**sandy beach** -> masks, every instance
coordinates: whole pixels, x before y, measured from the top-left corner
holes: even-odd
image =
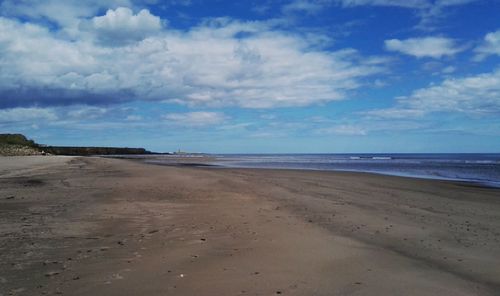
[[[71,157],[34,157],[0,157],[0,295],[358,295],[500,295],[500,190],[465,183],[384,176],[371,174],[291,170],[225,169],[150,165],[130,160]]]

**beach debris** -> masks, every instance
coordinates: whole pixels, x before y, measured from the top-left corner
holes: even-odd
[[[74,278],[73,276],[73,280],[78,280],[81,278],[79,276],[75,276]]]
[[[114,275],[113,273],[112,278],[116,280],[120,280],[124,279],[124,277],[118,273],[115,274]]]
[[[147,233],[151,234],[159,232],[159,230],[157,229],[155,229],[150,231]]]
[[[282,291],[278,290],[277,292],[276,290],[276,294],[282,294]]]
[[[45,266],[51,264],[60,264],[60,263],[59,261],[55,261],[45,260],[45,261],[41,263]]]
[[[184,278],[185,275],[183,274],[178,275],[182,278]]]
[[[20,293],[25,291],[27,289],[23,287],[21,288],[12,289],[10,293],[8,294],[11,295],[12,295]]]
[[[203,241],[206,241],[206,238],[202,238],[199,240]]]
[[[5,198],[8,200],[13,199],[16,197],[14,196],[9,196]]]
[[[55,276],[60,274],[60,272],[58,271],[52,271],[45,273],[45,275],[46,277],[50,277]]]

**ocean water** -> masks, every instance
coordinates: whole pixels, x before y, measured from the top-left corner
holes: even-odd
[[[269,168],[292,169],[323,170],[344,171],[365,172],[412,177],[476,182],[500,188],[500,153],[496,154],[225,154],[215,155],[216,159],[213,164],[225,167],[252,168]]]

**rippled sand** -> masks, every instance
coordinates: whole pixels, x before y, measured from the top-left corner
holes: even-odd
[[[500,290],[500,190],[459,183],[351,173],[281,170],[223,169],[154,166],[126,160],[94,158],[0,158],[0,295],[40,295],[44,294],[87,295],[446,295],[495,295]]]

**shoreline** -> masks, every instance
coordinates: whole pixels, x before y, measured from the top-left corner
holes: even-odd
[[[344,173],[348,173],[371,174],[375,175],[405,178],[413,179],[443,181],[457,183],[462,183],[467,186],[476,186],[496,189],[500,189],[500,182],[471,179],[449,178],[436,176],[416,175],[400,173],[355,170],[339,169],[326,169],[304,168],[298,168],[290,167],[292,168],[274,167],[255,167],[233,166],[226,166],[219,164],[221,161],[215,162],[209,160],[198,162],[194,162],[192,158],[181,159],[177,162],[160,162],[146,161],[145,159],[135,158],[111,157],[105,157],[110,158],[128,160],[142,163],[152,165],[178,167],[192,167],[218,169],[240,169],[259,170],[308,171]]]
[[[106,158],[113,159],[126,160],[151,165],[178,167],[211,168],[214,169],[250,169],[261,170],[308,171],[329,172],[370,174],[384,176],[396,177],[413,179],[442,181],[456,183],[463,183],[464,186],[475,186],[496,189],[500,189],[500,182],[475,179],[451,178],[435,176],[399,173],[393,172],[373,171],[341,169],[329,169],[301,168],[293,167],[289,168],[277,167],[256,167],[234,166],[226,166],[219,164],[222,161],[215,161],[213,156],[192,157],[178,156],[172,157],[173,162],[159,162],[149,161],[145,158],[139,158],[145,156],[152,156],[150,155],[141,155],[138,157],[123,155],[113,156],[105,155],[83,156],[52,155],[51,157],[69,158],[74,157]],[[28,156],[0,156],[6,158],[21,157],[40,157],[44,158],[47,156],[33,155]]]
[[[54,163],[33,165],[34,158],[16,159],[17,173],[0,174],[0,226],[0,294],[28,295],[59,293],[73,295],[276,295],[495,295],[499,289],[500,209],[499,190],[456,182],[387,176],[367,173],[299,170],[222,169],[182,166],[161,166],[110,158],[77,157],[64,159],[53,157]]]
[[[424,179],[468,182],[477,186],[485,186],[495,188],[500,188],[500,175],[498,171],[500,167],[500,154],[496,153],[437,153],[417,154],[413,153],[395,154],[354,154],[253,154],[215,155],[206,154],[200,155],[164,155],[159,157],[145,155],[136,157],[124,156],[114,156],[119,159],[131,159],[161,165],[196,166],[205,167],[276,169],[281,169],[346,172],[356,172]]]

